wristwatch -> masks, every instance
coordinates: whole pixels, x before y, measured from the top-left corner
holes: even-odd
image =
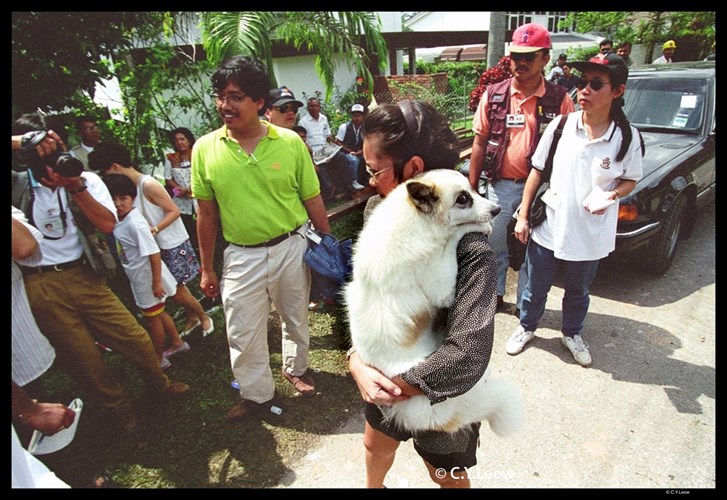
[[[86,190],[87,186],[85,178],[81,177],[82,186],[76,190],[72,190],[68,189],[68,192],[72,194],[77,194],[82,192]]]

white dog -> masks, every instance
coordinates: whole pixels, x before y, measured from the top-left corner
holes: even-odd
[[[491,220],[500,211],[499,207],[472,190],[465,176],[455,170],[430,170],[398,186],[372,212],[354,245],[352,281],[345,287],[344,294],[353,345],[363,362],[378,369],[391,378],[420,363],[441,345],[444,332],[432,328],[439,311],[450,306],[454,300],[457,272],[456,248],[461,237],[470,232],[492,232]],[[425,395],[415,396],[394,405],[385,414],[399,426],[411,431],[434,430],[453,432],[466,425],[487,420],[495,433],[506,436],[520,429],[523,420],[521,399],[516,386],[502,380],[488,379],[486,373],[468,392],[432,405]]]

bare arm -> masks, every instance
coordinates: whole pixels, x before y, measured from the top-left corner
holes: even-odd
[[[161,184],[157,182],[145,182],[142,187],[143,193],[147,200],[161,208],[164,212],[164,217],[156,225],[158,231],[162,231],[171,225],[175,220],[179,218],[181,214],[180,210]]]
[[[158,298],[163,297],[165,293],[163,285],[161,273],[162,268],[161,253],[149,254],[149,258],[151,266],[152,281],[151,285],[154,296]]]
[[[315,229],[320,232],[330,234],[330,227],[325,207],[322,198],[320,194],[315,197],[303,202],[309,217]]]
[[[529,220],[529,211],[536,192],[541,182],[542,172],[536,168],[531,168],[523,190],[523,195],[518,213],[517,222],[515,228],[515,234],[518,240],[525,244],[528,240],[530,231]]]
[[[476,191],[478,188],[480,176],[484,168],[487,141],[485,137],[478,134],[474,138],[469,170],[469,183]]]
[[[210,298],[216,297],[219,292],[219,283],[213,266],[217,235],[219,224],[219,208],[215,200],[198,200],[197,225],[197,233],[198,237],[201,269],[200,287],[205,295]]]

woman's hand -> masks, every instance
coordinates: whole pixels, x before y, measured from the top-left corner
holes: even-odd
[[[360,392],[365,402],[370,403],[389,406],[407,399],[410,397],[403,394],[401,388],[379,371],[363,363],[357,353],[353,353],[349,360],[349,370],[357,384]]]

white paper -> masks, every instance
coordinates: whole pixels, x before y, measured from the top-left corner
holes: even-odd
[[[28,450],[32,455],[41,455],[55,452],[65,447],[73,441],[78,423],[80,419],[83,404],[81,400],[78,398],[71,402],[69,406],[75,413],[73,424],[69,427],[51,436],[46,435],[41,432],[36,430],[32,435]]]
[[[607,192],[606,192],[596,186],[583,202],[583,206],[592,213],[598,212],[614,204],[617,200],[613,199],[609,200]]]

